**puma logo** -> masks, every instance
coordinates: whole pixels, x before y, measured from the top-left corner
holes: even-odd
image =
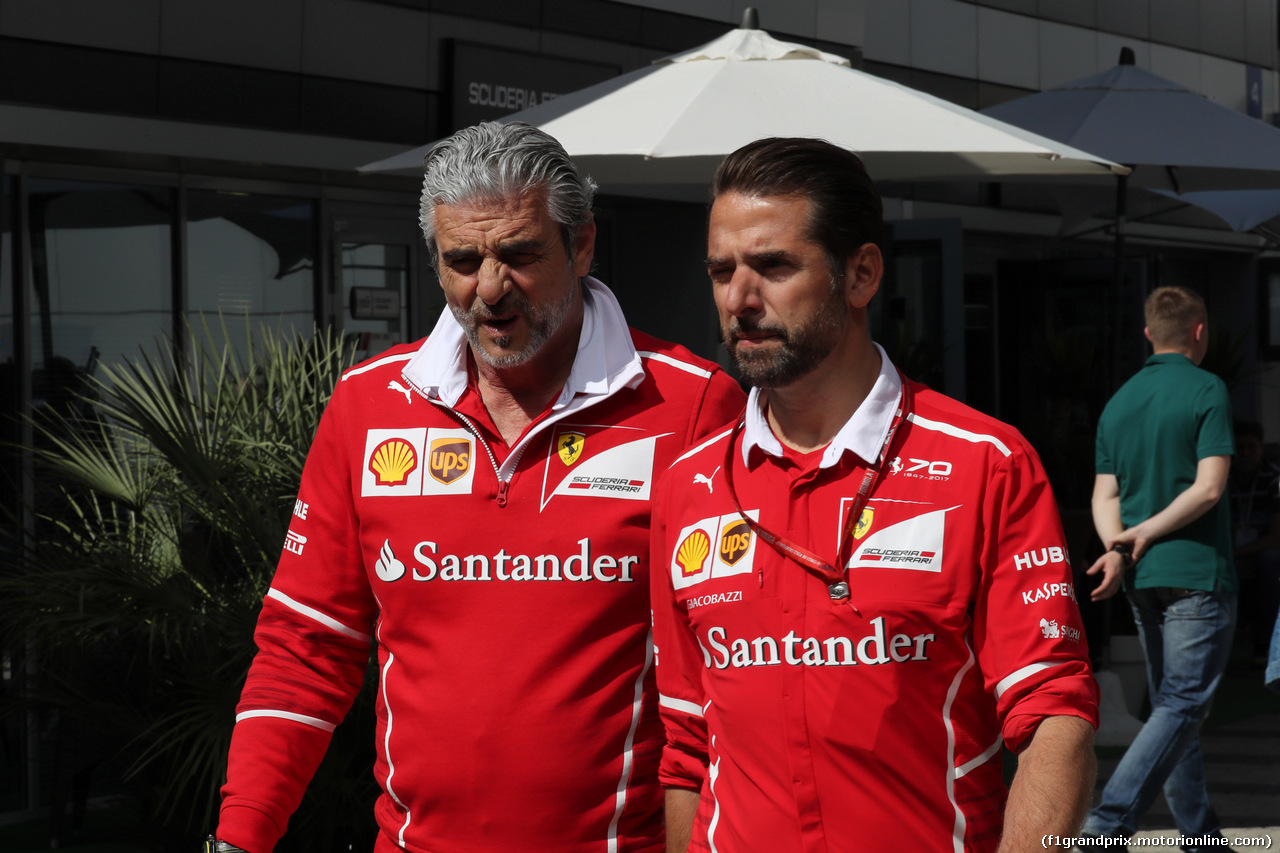
[[[693,484],[705,484],[709,490],[709,494],[714,494],[713,479],[720,469],[718,466],[709,477],[706,475],[699,473],[695,474],[693,478]]]
[[[387,390],[394,390],[404,394],[408,403],[411,404],[413,399],[411,390],[402,385],[397,380],[392,380],[388,385]]]

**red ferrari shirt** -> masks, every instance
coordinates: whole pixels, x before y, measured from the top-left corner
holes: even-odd
[[[998,844],[1006,796],[1000,754],[1002,743],[1017,751],[1046,715],[1075,715],[1097,725],[1096,699],[1065,541],[1052,493],[1036,455],[1016,431],[926,388],[912,384],[913,405],[900,421],[877,483],[846,544],[842,534],[868,464],[879,456],[901,400],[899,376],[881,350],[882,371],[872,392],[814,466],[804,457],[787,457],[751,396],[742,432],[725,430],[677,460],[660,484],[653,516],[653,612],[660,703],[668,739],[661,768],[663,785],[702,789],[691,850],[827,853],[891,848],[903,851],[993,851]],[[850,598],[833,601],[827,582],[761,540],[736,510],[725,475],[730,465],[742,511],[766,528],[839,567],[843,544]]]
[[[589,279],[579,353],[563,393],[511,448],[502,447],[467,381],[465,337],[447,310],[425,344],[399,347],[346,373],[332,397],[309,453],[291,526],[255,635],[259,648],[238,706],[218,837],[256,853],[272,849],[361,682],[374,644],[379,670],[375,775],[384,792],[374,806],[380,830],[375,849],[439,853],[509,850],[583,853],[661,850],[663,831],[657,769],[661,746],[649,642],[649,522],[652,481],[683,449],[740,410],[744,394],[722,371],[685,350],[627,329],[612,293]]]

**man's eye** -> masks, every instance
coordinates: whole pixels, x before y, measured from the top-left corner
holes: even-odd
[[[732,278],[733,270],[731,267],[709,267],[707,272],[712,283],[723,283],[727,282]]]
[[[453,273],[461,275],[469,275],[473,274],[479,269],[481,262],[479,258],[458,258],[447,261],[446,265]]]
[[[537,258],[536,254],[531,252],[521,252],[502,256],[502,262],[508,266],[515,267],[521,267],[533,263]]]

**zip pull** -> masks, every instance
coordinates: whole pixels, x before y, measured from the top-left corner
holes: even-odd
[[[507,492],[510,481],[499,479],[499,487],[496,500],[499,508],[505,507],[507,503]]]

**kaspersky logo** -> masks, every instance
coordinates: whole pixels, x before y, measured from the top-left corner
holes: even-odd
[[[464,429],[419,428],[371,429],[367,432],[360,494],[365,497],[471,494],[474,475],[474,438]]]

